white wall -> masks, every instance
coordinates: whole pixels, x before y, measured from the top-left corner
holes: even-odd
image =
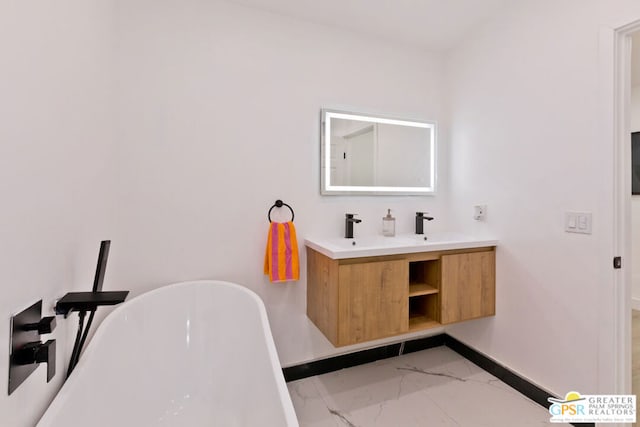
[[[500,240],[497,261],[497,314],[494,318],[457,325],[447,331],[559,395],[571,390],[587,393],[612,391],[611,380],[598,382],[598,376],[614,379],[613,361],[615,349],[607,344],[615,331],[599,336],[599,329],[612,323],[613,271],[611,265],[613,253],[612,199],[613,151],[612,141],[600,133],[603,122],[598,73],[606,57],[600,56],[599,43],[601,31],[640,18],[640,3],[620,0],[554,1],[527,1],[497,17],[482,30],[472,35],[452,54],[449,62],[451,123],[451,216],[460,230],[495,236]],[[570,210],[593,212],[593,235],[566,234],[563,230],[563,212]],[[472,204],[479,202],[488,203],[488,221],[477,223],[471,219]]]
[[[631,198],[631,206],[632,212],[631,216],[632,248],[632,291],[633,305],[635,309],[640,309],[640,196],[634,194]],[[640,85],[632,88],[630,103],[630,128],[631,132],[640,132]],[[640,69],[633,68],[631,73],[640,73]]]
[[[44,315],[51,315],[53,301],[68,291],[91,288],[100,239],[112,237],[109,210],[113,203],[113,192],[106,178],[113,164],[111,87],[112,12],[107,1],[62,0],[54,2],[36,0],[27,2],[12,1],[3,3],[0,21],[0,204],[0,311],[2,318],[0,329],[0,425],[17,427],[34,425],[62,383],[72,343],[68,340],[76,325],[76,316],[65,320],[58,316],[58,330],[42,339],[57,338],[57,375],[51,383],[46,384],[46,368],[42,365],[11,396],[7,396],[8,377],[9,317],[40,299],[44,299]]]
[[[293,206],[300,247],[306,235],[343,236],[345,212],[359,213],[364,222],[356,226],[356,234],[381,233],[381,219],[390,207],[397,219],[398,232],[413,232],[415,211],[428,210],[437,218],[428,227],[446,228],[445,197],[320,197],[319,126],[321,108],[356,109],[440,121],[441,139],[447,141],[446,123],[443,113],[443,78],[441,57],[416,50],[223,2],[124,0],[118,6],[119,168],[119,237],[112,247],[112,264],[118,283],[138,293],[176,281],[212,277],[240,283],[258,292],[265,300],[282,364],[288,365],[346,350],[332,347],[305,316],[306,286],[304,266],[298,283],[270,284],[262,273],[267,227],[267,212],[277,198]],[[440,187],[445,195],[447,166],[443,159]],[[440,151],[446,160],[446,148]]]

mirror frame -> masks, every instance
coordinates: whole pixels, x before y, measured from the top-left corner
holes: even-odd
[[[437,174],[436,166],[437,146],[437,124],[433,121],[394,118],[382,115],[327,109],[321,109],[321,134],[320,138],[321,154],[320,170],[321,176],[321,195],[435,195]],[[330,185],[330,161],[331,157],[329,136],[331,131],[330,122],[332,118],[350,119],[375,123],[392,124],[425,128],[429,130],[431,143],[430,150],[430,178],[431,186],[425,187],[398,187],[376,186],[344,186]]]

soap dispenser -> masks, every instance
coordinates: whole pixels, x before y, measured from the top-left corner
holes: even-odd
[[[387,214],[382,220],[382,235],[387,236],[391,237],[395,236],[395,218],[391,215],[391,211],[389,208]]]

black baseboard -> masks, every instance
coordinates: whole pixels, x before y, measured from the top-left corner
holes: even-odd
[[[328,358],[284,368],[283,373],[286,381],[288,382],[335,371],[388,358],[441,346],[445,345],[451,349],[527,397],[545,408],[549,408],[550,404],[547,399],[551,397],[558,397],[548,392],[495,361],[447,334],[437,335],[374,348]],[[575,426],[595,427],[595,423],[574,423]]]
[[[514,389],[543,407],[548,409],[550,406],[549,397],[559,398],[558,397],[541,388],[490,358],[461,342],[445,333],[445,345],[476,365],[494,376]],[[570,425],[576,426],[595,427],[595,423],[574,423]]]
[[[388,358],[397,356],[408,353],[427,349],[444,345],[445,337],[444,333],[436,336],[398,343],[383,346],[354,352],[289,367],[283,369],[283,373],[286,381],[288,382],[335,371]]]
[[[507,368],[459,341],[451,336],[447,335],[445,345],[481,368],[486,371],[545,408],[549,408],[550,404],[547,399],[555,396],[516,374]]]

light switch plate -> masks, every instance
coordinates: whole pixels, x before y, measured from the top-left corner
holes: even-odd
[[[571,233],[588,234],[592,234],[592,212],[565,212],[565,219],[564,223],[565,227],[565,231]]]

